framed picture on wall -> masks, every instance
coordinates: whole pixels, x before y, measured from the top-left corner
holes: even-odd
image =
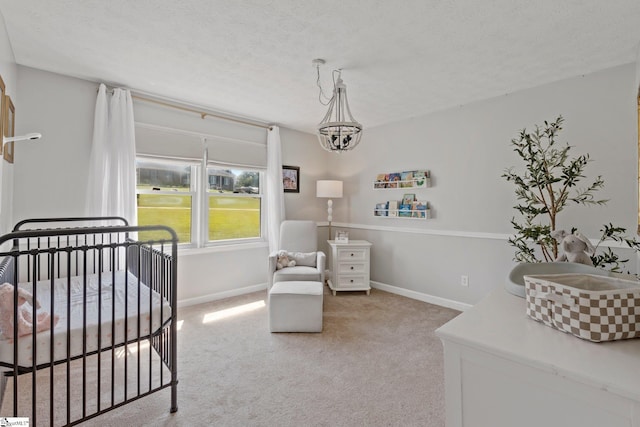
[[[15,108],[10,96],[6,95],[3,98],[2,109],[3,107],[3,133],[5,137],[13,137],[15,130]],[[13,141],[6,144],[3,155],[5,160],[10,163],[14,163],[14,143]]]
[[[299,193],[300,189],[300,168],[293,166],[283,166],[282,176],[283,180],[283,187],[285,192]]]

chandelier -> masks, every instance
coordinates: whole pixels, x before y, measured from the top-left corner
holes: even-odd
[[[346,90],[346,86],[341,78],[341,70],[333,70],[333,93],[331,98],[326,97],[323,92],[320,82],[320,76],[319,67],[326,62],[321,59],[316,59],[311,62],[316,66],[317,72],[317,84],[319,88],[319,100],[322,105],[328,106],[328,110],[321,122],[317,127],[317,134],[320,144],[325,150],[333,152],[342,152],[352,150],[359,144],[362,134],[362,125],[354,119],[349,107]],[[329,99],[325,104],[321,98]]]

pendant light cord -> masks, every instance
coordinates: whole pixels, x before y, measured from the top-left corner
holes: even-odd
[[[320,64],[316,64],[317,74],[317,78],[316,83],[319,89],[319,94],[318,99],[320,103],[324,106],[329,105],[333,99],[333,93],[331,98],[325,95],[321,85],[320,78],[320,71],[319,73]],[[338,79],[340,76],[342,70],[333,70],[332,75],[334,91],[336,86],[336,73],[338,73]],[[326,102],[322,100],[325,98]]]

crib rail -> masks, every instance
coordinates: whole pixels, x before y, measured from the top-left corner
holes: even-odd
[[[34,333],[36,325],[34,321],[30,333],[30,364],[24,364],[24,350],[14,343],[11,364],[0,359],[0,365],[10,369],[4,374],[13,378],[12,393],[12,416],[24,416],[26,409],[19,404],[18,375],[31,373],[31,423],[39,426],[37,406],[38,388],[36,384],[38,370],[48,370],[49,410],[48,419],[42,422],[52,425],[75,425],[164,388],[171,387],[171,412],[177,411],[177,236],[171,228],[164,226],[129,226],[124,219],[117,217],[78,217],[74,218],[44,218],[20,221],[12,232],[0,237],[0,282],[13,284],[13,320],[18,318],[19,287],[30,290],[34,301],[47,301],[49,313],[58,313],[56,306],[59,296],[54,290],[61,283],[66,286],[66,321],[55,326],[53,315],[49,320],[49,331]],[[82,351],[74,352],[77,341],[73,341],[71,300],[82,297]],[[71,363],[82,362],[81,402],[75,402],[71,392],[73,384]],[[94,302],[97,307],[97,337],[89,336],[88,309]],[[55,386],[54,374],[66,366],[65,386]],[[54,409],[54,401],[66,398],[64,420]],[[122,378],[115,365],[117,356],[124,358]],[[125,312],[123,329],[118,323],[116,309]],[[83,225],[52,228],[32,228],[51,224],[60,225]],[[115,292],[121,276],[125,282],[121,285],[124,296]],[[110,396],[105,396],[103,384],[111,384]],[[14,321],[12,337],[18,337],[18,323]],[[123,384],[122,394],[117,394],[115,384]],[[98,366],[88,371],[89,362]],[[74,405],[81,404],[80,416]],[[117,306],[120,297],[125,307]],[[96,386],[93,390],[88,389],[91,382]],[[89,398],[94,399],[95,405],[88,403]],[[60,349],[60,340],[67,342]],[[57,334],[65,338],[56,339]]]
[[[128,226],[129,224],[125,218],[117,216],[113,216],[91,217],[88,216],[84,217],[47,218],[32,218],[19,221],[14,227],[13,231],[18,231],[26,229],[57,228],[62,228],[60,227],[52,227],[51,224],[56,224],[60,225],[65,224],[75,224],[79,223],[89,227],[91,225],[98,226],[119,225]],[[46,224],[48,227],[34,227],[35,224]],[[79,225],[75,225],[76,228]]]

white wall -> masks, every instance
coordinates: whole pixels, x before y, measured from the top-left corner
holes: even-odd
[[[17,68],[13,52],[7,34],[4,18],[0,12],[0,75],[5,85],[5,93],[12,97],[14,104],[19,102],[16,81]],[[3,160],[0,154],[0,235],[9,231],[12,223],[13,183],[13,166]],[[0,379],[0,391],[4,390],[6,383],[6,378],[3,374]],[[16,116],[16,125],[20,122]],[[0,405],[3,399],[0,395]]]
[[[326,200],[316,198],[316,181],[320,179],[328,179],[327,164],[330,154],[320,147],[317,138],[313,135],[286,128],[281,128],[282,149],[282,165],[300,166],[300,193],[285,193],[286,219],[300,219],[320,221],[326,221]]]
[[[358,149],[335,158],[336,171],[345,181],[345,198],[335,204],[335,219],[352,229],[352,235],[372,240],[372,280],[415,292],[466,303],[474,303],[494,287],[501,286],[512,265],[513,251],[504,238],[513,231],[509,222],[515,211],[514,187],[500,176],[506,167],[521,166],[509,143],[523,127],[530,129],[562,114],[566,122],[560,140],[573,146],[572,155],[589,153],[593,162],[587,166],[588,179],[602,174],[607,185],[598,195],[611,200],[606,207],[569,208],[561,214],[559,227],[569,229],[573,226],[595,239],[602,224],[611,222],[624,227],[633,235],[636,227],[637,196],[637,134],[635,65],[629,64],[582,77],[578,77],[437,113],[367,130]],[[373,190],[373,183],[378,173],[428,168],[432,174],[432,188],[411,190],[418,198],[429,200],[435,218],[425,221],[373,217],[375,202],[401,198],[406,189]],[[460,285],[460,275],[469,275],[471,285],[467,288]]]
[[[612,200],[606,208],[568,209],[565,227],[576,226],[593,238],[602,223],[611,222],[634,231],[636,224],[637,194],[637,141],[635,68],[632,64],[381,127],[367,129],[358,150],[337,156],[322,151],[314,136],[282,128],[283,163],[301,167],[300,193],[286,193],[287,218],[326,221],[326,200],[315,198],[315,180],[338,177],[345,180],[345,198],[335,201],[334,221],[351,231],[351,237],[372,240],[372,278],[379,286],[390,285],[398,291],[473,304],[495,286],[501,286],[512,264],[513,251],[503,238],[512,232],[509,224],[515,200],[512,187],[500,177],[506,167],[519,164],[508,142],[521,130],[563,114],[567,122],[561,139],[574,145],[573,154],[590,153],[594,161],[587,169],[591,176],[602,173],[608,186],[599,194]],[[16,132],[43,132],[42,141],[16,144],[14,218],[82,214],[97,83],[18,66],[17,73]],[[179,299],[195,302],[212,295],[225,296],[262,285],[266,280],[266,245],[249,248],[192,252],[181,257]],[[372,183],[378,173],[424,168],[432,171],[433,187],[412,191],[432,204],[434,219],[425,221],[373,218],[372,211],[376,202],[401,197],[403,190],[373,190]],[[137,116],[148,122],[159,117],[137,109]],[[470,276],[470,287],[464,288],[458,284],[462,274]],[[321,228],[318,234],[323,248],[326,229]]]
[[[636,94],[640,100],[640,44],[639,42],[637,50],[635,66],[636,72],[635,84]],[[640,253],[636,253],[636,267],[639,272],[640,270]],[[638,208],[639,215],[638,216],[638,233],[640,236],[640,205]],[[639,112],[638,119],[638,128],[640,128],[640,105],[637,106]],[[639,178],[637,182],[640,187],[640,171],[639,173]],[[640,192],[640,188],[636,188],[638,194]],[[638,145],[640,148],[640,141],[638,141]]]
[[[640,44],[639,42],[637,49],[635,65],[636,72],[635,85],[636,89],[640,88]],[[640,90],[636,93],[640,94]]]
[[[3,17],[0,14],[0,75],[5,85],[5,91],[12,99],[14,105],[19,105],[18,91],[16,81],[17,69],[13,52],[8,37]],[[12,222],[13,184],[13,166],[7,162],[2,160],[0,155],[0,234],[10,230]],[[16,116],[16,125],[20,125],[20,118]]]
[[[20,102],[16,104],[16,127],[18,133],[41,132],[44,136],[39,142],[16,144],[15,181],[13,215],[16,220],[32,217],[83,215],[84,210],[97,83],[21,66],[18,69],[18,89],[21,93]],[[179,258],[179,301],[197,302],[259,288],[266,284],[267,250],[266,243],[242,248],[234,247],[185,251]],[[325,154],[312,136],[281,127],[284,163],[301,167],[301,192],[285,194],[287,217],[322,220],[321,203],[315,196],[315,179],[324,176]],[[262,133],[266,142],[266,131],[251,127],[233,126],[226,122],[184,113],[173,113],[164,108],[134,101],[134,114],[137,121],[194,130],[204,133],[255,141],[257,131]]]
[[[16,133],[40,132],[43,136],[40,140],[17,143],[15,147],[15,176],[13,216],[15,220],[37,217],[76,216],[84,213],[88,166],[93,128],[93,118],[97,85],[87,81],[26,67],[18,66],[18,87],[21,94],[20,103],[16,105]]]

